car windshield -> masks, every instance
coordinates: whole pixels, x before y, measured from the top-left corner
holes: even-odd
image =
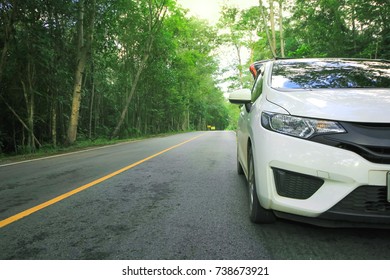
[[[285,89],[301,89],[336,88],[390,88],[390,63],[385,61],[380,61],[368,60],[364,61],[352,60],[326,60],[290,61],[276,61],[273,66],[271,86],[274,88]]]

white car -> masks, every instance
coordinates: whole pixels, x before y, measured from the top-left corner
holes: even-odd
[[[242,105],[237,129],[237,158],[238,172],[245,175],[248,181],[250,197],[250,217],[253,222],[262,223],[271,223],[278,217],[325,226],[384,227],[390,226],[390,62],[382,60],[338,59],[283,59],[257,62],[250,69],[256,78],[252,90],[244,89],[231,93],[229,97],[230,102]]]

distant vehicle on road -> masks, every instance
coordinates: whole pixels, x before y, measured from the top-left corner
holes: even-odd
[[[245,174],[249,185],[250,201],[250,218],[255,223],[271,223],[278,217],[320,225],[331,226],[375,227],[390,226],[390,62],[382,60],[346,59],[280,59],[258,62],[250,68],[255,80],[252,90],[245,89],[230,93],[229,102],[242,105],[237,129],[237,163],[238,173]]]

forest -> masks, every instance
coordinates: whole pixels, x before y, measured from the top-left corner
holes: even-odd
[[[0,0],[0,155],[32,153],[47,147],[53,148],[73,145],[79,141],[102,139],[126,139],[147,135],[196,130],[206,130],[209,124],[220,130],[234,129],[238,110],[225,100],[226,91],[251,86],[252,79],[247,69],[253,61],[278,57],[343,57],[381,59],[390,59],[390,9],[387,0],[259,0],[257,5],[245,10],[224,4],[218,24],[212,25],[205,20],[193,17],[174,0]],[[222,66],[222,59],[230,62]]]

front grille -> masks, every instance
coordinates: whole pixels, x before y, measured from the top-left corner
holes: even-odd
[[[390,129],[390,124],[388,123],[355,123],[355,126],[358,126],[364,129],[370,129],[370,128],[388,130]]]
[[[385,164],[390,164],[390,123],[362,123],[340,122],[341,125],[346,129],[347,133],[339,134],[333,134],[314,137],[310,140],[354,152],[367,160],[374,163]]]
[[[378,147],[368,146],[354,145],[345,143],[341,143],[336,147],[340,148],[354,152],[358,154],[367,160],[374,163],[385,164],[390,164],[390,148]]]
[[[390,204],[387,200],[387,187],[381,186],[362,186],[356,189],[341,201],[329,210],[329,212],[337,213],[341,213],[353,215],[357,215],[390,216]]]
[[[280,196],[292,198],[297,199],[307,199],[313,195],[323,184],[324,180],[316,177],[298,173],[284,170],[275,168],[273,168],[274,175],[276,188],[277,192]]]

